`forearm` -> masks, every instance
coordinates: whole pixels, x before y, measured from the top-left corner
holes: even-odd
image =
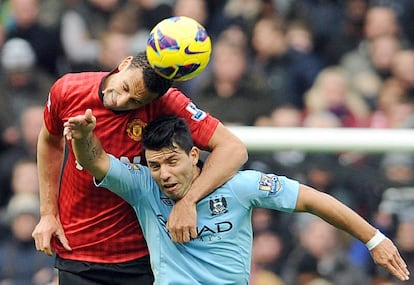
[[[89,133],[86,137],[79,139],[72,139],[72,147],[78,163],[91,173],[94,177],[100,180],[104,177],[109,167],[109,159],[107,155],[103,149],[101,144],[99,140],[93,133]]]
[[[199,177],[194,182],[191,188],[184,198],[191,203],[195,203],[210,193],[230,179],[241,167],[247,161],[247,153],[244,146],[236,142],[220,146],[217,146],[214,150],[208,157],[204,164],[203,168]]]
[[[309,202],[303,206],[301,210],[317,215],[332,225],[340,229],[345,231],[351,235],[364,243],[371,239],[375,235],[376,229],[354,211],[335,198],[325,193],[314,190],[306,186],[301,186],[301,191],[300,195],[306,191],[306,195]]]

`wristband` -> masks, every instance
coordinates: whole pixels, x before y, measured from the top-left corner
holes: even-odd
[[[377,229],[377,230],[374,236],[365,244],[369,251],[371,251],[373,249],[386,238],[384,234],[382,233]]]

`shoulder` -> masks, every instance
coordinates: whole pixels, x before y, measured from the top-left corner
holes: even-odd
[[[79,84],[79,82],[90,82],[90,80],[96,80],[100,81],[102,78],[108,74],[108,72],[81,72],[77,73],[69,73],[65,74],[59,78],[56,82],[56,83],[61,84],[65,83],[66,84]]]
[[[52,87],[52,91],[71,92],[75,90],[82,92],[84,90],[86,91],[99,85],[104,76],[107,75],[107,72],[84,72],[80,73],[68,73],[56,80]]]
[[[189,101],[189,97],[186,96],[180,89],[173,87],[172,87],[167,90],[167,92],[161,97],[159,97],[163,100],[175,100],[179,99],[180,100]]]
[[[254,170],[242,170],[237,172],[235,176],[233,176],[229,181],[228,179],[227,184],[235,186],[236,185],[246,187],[247,185],[256,184],[258,183],[260,179],[263,174],[261,172]]]

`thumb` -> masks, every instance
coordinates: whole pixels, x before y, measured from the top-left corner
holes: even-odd
[[[91,109],[87,109],[85,112],[85,117],[87,121],[92,121],[92,111]]]

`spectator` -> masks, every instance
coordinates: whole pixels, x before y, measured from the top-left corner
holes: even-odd
[[[291,150],[280,150],[272,152],[271,154],[267,153],[253,153],[249,155],[249,159],[245,166],[245,169],[254,169],[266,172],[276,172],[290,177],[303,178],[302,171],[303,170],[301,166],[304,161],[305,155],[303,151],[293,149]],[[257,127],[260,119],[262,126],[281,128],[291,128],[302,127],[303,117],[302,111],[298,108],[289,104],[281,105],[274,108],[269,116],[260,118],[256,122],[255,124]]]
[[[283,243],[280,237],[276,233],[269,231],[259,232],[254,234],[252,253],[251,270],[250,280],[249,284],[254,285],[285,285],[285,284],[276,272],[278,271],[278,266],[282,253]]]
[[[331,195],[340,200],[350,207],[355,209],[356,201],[359,196],[357,191],[351,191],[351,189],[347,189],[345,181],[347,177],[346,172],[342,166],[339,163],[337,154],[323,153],[308,153],[304,160],[304,180],[307,184]]]
[[[2,207],[8,202],[7,197],[10,197],[12,192],[11,185],[12,172],[14,165],[22,159],[30,159],[36,162],[37,148],[37,137],[40,131],[43,121],[43,108],[40,104],[39,106],[31,106],[26,108],[21,115],[19,122],[19,134],[20,136],[19,143],[6,151],[0,152],[0,196],[0,201]]]
[[[333,227],[316,217],[311,216],[307,214],[302,214],[297,217],[295,235],[299,242],[295,248],[291,251],[284,265],[282,273],[282,279],[288,284],[295,284],[295,280],[306,252],[308,252],[317,259],[317,266],[319,275],[336,285],[364,285],[369,284],[369,279],[365,272],[359,268],[353,266],[347,259],[344,241],[340,239],[339,232]]]
[[[11,235],[10,239],[1,241],[0,246],[0,284],[27,285],[42,285],[52,280],[53,276],[53,258],[44,255],[36,251],[32,239],[31,234],[39,218],[39,200],[37,195],[29,193],[20,193],[14,195],[8,204],[6,214],[7,220],[10,226]]]
[[[60,25],[61,29],[60,31],[62,46],[70,71],[82,71],[95,69],[99,53],[101,48],[100,41],[103,35],[107,30],[111,18],[122,6],[123,0],[117,0],[102,1],[96,0],[86,0],[84,1],[78,1],[72,6],[67,8],[63,13]]]
[[[251,44],[253,51],[253,59],[251,71],[261,75],[268,83],[274,101],[276,105],[288,103],[290,102],[290,97],[292,94],[290,81],[292,80],[289,76],[289,70],[291,63],[287,54],[289,44],[285,35],[285,23],[280,17],[275,16],[271,18],[263,18],[258,20],[253,27],[251,39]]]
[[[335,66],[331,66],[322,70],[318,75],[313,86],[305,93],[305,102],[306,114],[310,114],[324,110],[332,113],[339,118],[343,127],[362,127],[366,126],[370,114],[368,106],[358,93],[354,92],[351,87],[346,73],[341,67]]]
[[[211,65],[211,72],[199,88],[195,92],[197,95],[196,100],[199,106],[221,120],[224,124],[241,125],[253,125],[256,119],[263,114],[268,114],[274,105],[265,81],[254,73],[248,71],[248,60],[246,52],[246,47],[237,42],[227,38],[222,38],[215,43],[212,53]]]
[[[322,277],[318,270],[318,260],[312,254],[307,251],[301,258],[298,265],[298,270],[297,275],[295,279],[297,285],[333,285],[333,283]]]
[[[11,186],[13,194],[28,193],[30,194],[39,195],[39,185],[37,173],[37,165],[35,161],[31,159],[22,158],[15,163],[12,170],[11,181]]]
[[[58,76],[60,72],[58,66],[58,62],[62,55],[59,35],[59,31],[54,27],[50,27],[46,26],[40,22],[39,14],[40,12],[40,0],[9,0],[10,4],[11,22],[6,27],[6,39],[17,38],[22,38],[29,42],[35,52],[36,58],[37,66],[48,73],[53,76]]]
[[[133,4],[137,5],[140,11],[139,13],[141,17],[142,17],[140,21],[143,29],[150,31],[157,23],[166,18],[172,16],[172,1],[145,0],[130,0]],[[192,0],[187,2],[191,5]]]
[[[339,32],[329,37],[325,43],[325,49],[318,52],[323,59],[325,66],[336,65],[340,64],[341,57],[347,53],[356,49],[364,38],[364,26],[365,16],[369,6],[369,0],[349,0],[345,1],[338,1],[342,6],[343,16],[338,21]],[[310,19],[311,23],[312,19]]]
[[[201,24],[207,28],[207,31],[209,31],[208,26],[205,25],[208,23],[208,17],[209,17],[207,4],[206,0],[195,0],[191,1],[181,0],[175,0],[172,10],[172,16],[186,16],[194,19]]]
[[[43,71],[38,69],[36,58],[34,51],[27,41],[19,38],[14,38],[8,40],[3,47],[1,54],[1,66],[3,73],[0,79],[0,117],[2,133],[1,135],[3,143],[7,147],[15,145],[19,139],[19,125],[18,127],[19,118],[26,108],[32,105],[43,105],[46,101],[49,89],[53,81],[53,77]]]
[[[359,93],[369,106],[371,110],[375,109],[375,101],[384,80],[388,79],[391,75],[392,64],[394,56],[401,48],[398,38],[394,35],[381,35],[383,36],[378,36],[371,40],[367,48],[367,54],[356,51],[353,51],[345,54],[341,60],[340,65],[345,69],[350,80],[351,86],[355,91]]]
[[[111,32],[107,31],[102,37],[100,44],[101,48],[98,55],[96,69],[98,70],[109,71],[120,62],[130,54],[132,50],[132,45],[133,37],[127,34],[113,31]]]
[[[304,93],[312,86],[317,75],[322,69],[324,65],[323,61],[317,53],[315,53],[314,46],[314,41],[312,32],[309,27],[309,23],[299,20],[292,20],[287,23],[286,31],[286,35],[289,46],[289,55],[291,58],[292,63],[290,73],[290,80],[292,81],[290,98],[289,101],[290,102],[299,108],[303,109],[304,105],[303,100]]]
[[[309,51],[305,52],[298,49],[297,43],[294,43],[292,37],[288,38],[286,35],[286,24],[284,20],[278,16],[259,19],[255,24],[252,32],[251,43],[253,50],[253,60],[252,71],[263,77],[266,81],[271,91],[271,94],[276,105],[285,104],[291,104],[303,110],[303,92],[309,88],[321,68],[320,62]]]
[[[396,36],[403,41],[400,24],[397,16],[395,11],[390,7],[383,5],[379,5],[371,4],[368,8],[365,17],[364,32],[364,36],[368,43],[375,38],[380,36],[387,35],[391,35]]]
[[[400,127],[401,124],[400,119],[396,119],[398,116],[398,112],[396,112],[398,108],[401,104],[406,104],[408,95],[404,84],[400,81],[395,78],[391,77],[383,81],[380,88],[378,95],[375,97],[374,110],[372,111],[370,121],[368,127],[373,128],[389,128]]]
[[[267,229],[268,230],[256,231],[254,234],[253,246],[252,257],[252,261],[257,267],[273,273],[277,275],[280,274],[281,266],[285,252],[283,239],[274,231]]]
[[[403,49],[395,54],[392,60],[391,72],[393,77],[400,81],[406,89],[411,91],[414,90],[414,49]]]
[[[292,17],[298,18],[304,20],[308,23],[314,38],[315,52],[317,53],[318,57],[322,59],[324,66],[328,66],[329,60],[324,57],[330,54],[329,48],[330,48],[329,44],[332,39],[337,39],[342,32],[342,26],[344,22],[344,14],[346,10],[343,6],[346,1],[340,1],[332,0],[326,1],[304,0],[294,1],[294,9],[292,12]]]

